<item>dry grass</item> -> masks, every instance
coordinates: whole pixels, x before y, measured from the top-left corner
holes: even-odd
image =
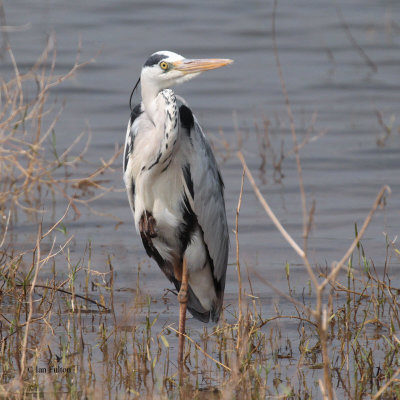
[[[49,105],[49,96],[51,89],[73,76],[77,71],[93,61],[80,62],[78,53],[75,63],[65,75],[59,76],[55,74],[56,60],[56,51],[54,45],[54,38],[50,37],[47,46],[37,61],[28,72],[21,74],[16,64],[12,49],[7,50],[14,67],[15,77],[7,82],[1,81],[0,102],[0,215],[4,220],[15,220],[18,210],[22,210],[32,215],[43,213],[44,196],[49,192],[52,198],[63,196],[74,210],[76,217],[80,215],[79,206],[90,207],[90,203],[112,189],[103,186],[96,178],[109,167],[119,155],[121,151],[117,151],[110,159],[102,162],[101,166],[89,176],[83,179],[73,179],[68,176],[68,168],[77,167],[87,151],[90,141],[90,133],[78,135],[68,148],[61,153],[58,152],[55,129],[58,120],[62,112],[62,106],[57,110],[54,105]],[[84,192],[88,187],[97,189],[96,195],[82,198],[75,192]],[[86,143],[82,143],[86,136]]]
[[[312,311],[319,294],[309,288],[306,298],[291,280],[290,266],[286,265],[288,292],[278,294],[293,304],[292,312],[287,305],[283,314],[277,307],[275,315],[262,316],[262,302],[243,287],[242,303],[230,307],[230,312],[238,313],[232,324],[224,320],[214,328],[205,327],[200,337],[188,335],[185,353],[185,375],[180,385],[175,350],[177,339],[175,324],[161,326],[157,322],[160,307],[138,289],[132,291],[133,299],[125,318],[117,318],[114,309],[113,267],[110,262],[108,273],[99,273],[92,268],[89,248],[78,265],[69,265],[67,277],[61,275],[56,266],[66,260],[69,241],[54,244],[48,251],[41,250],[52,232],[43,234],[39,228],[35,249],[6,260],[1,266],[1,345],[0,349],[1,375],[0,394],[7,398],[36,397],[59,398],[60,394],[67,398],[98,398],[97,393],[109,393],[109,397],[186,398],[250,399],[267,398],[321,398],[321,391],[328,396],[328,383],[338,398],[360,399],[383,390],[386,398],[397,398],[400,388],[396,379],[399,369],[399,340],[400,318],[398,300],[400,289],[392,286],[390,278],[391,259],[399,257],[400,252],[394,243],[387,238],[387,251],[383,270],[377,270],[360,243],[346,264],[340,279],[328,279],[329,293],[322,298],[322,323]],[[323,283],[331,273],[327,267],[317,271]],[[42,271],[53,264],[53,276]],[[264,276],[257,276],[258,280],[270,285]],[[328,378],[322,373],[327,364]]]

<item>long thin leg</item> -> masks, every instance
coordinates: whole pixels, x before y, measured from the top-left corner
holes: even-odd
[[[179,339],[178,360],[179,368],[181,369],[183,365],[184,344],[185,340],[185,327],[186,315],[188,296],[188,275],[186,259],[183,257],[182,273],[182,277],[180,290],[178,294],[178,300],[180,304],[179,323],[179,333],[180,331]]]

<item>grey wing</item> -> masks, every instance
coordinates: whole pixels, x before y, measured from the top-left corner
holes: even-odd
[[[133,109],[128,124],[125,142],[123,162],[123,167],[124,179],[127,191],[129,201],[132,211],[134,212],[135,183],[132,175],[129,170],[129,160],[132,153],[133,153],[135,137],[136,137],[138,129],[138,124],[135,124],[136,119],[141,115],[142,111],[141,104],[137,104]]]
[[[204,235],[204,240],[206,244],[213,263],[213,271],[214,279],[219,283],[223,293],[225,282],[225,278],[228,256],[229,238],[224,199],[224,186],[219,169],[210,145],[196,119],[193,117],[193,122],[189,133],[193,151],[190,157],[190,169],[192,181],[192,191],[194,210]]]

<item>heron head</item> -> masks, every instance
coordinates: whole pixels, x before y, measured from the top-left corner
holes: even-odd
[[[150,56],[145,63],[142,69],[141,75],[142,91],[144,86],[153,88],[157,92],[171,87],[175,85],[186,81],[198,75],[204,71],[219,68],[232,63],[234,60],[226,59],[186,59],[180,55],[170,51],[158,51]]]

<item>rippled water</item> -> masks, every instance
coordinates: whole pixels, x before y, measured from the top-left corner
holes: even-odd
[[[233,58],[235,62],[231,67],[207,73],[175,90],[188,101],[206,131],[217,145],[221,130],[232,151],[227,160],[219,159],[225,183],[228,220],[233,229],[240,186],[241,166],[235,155],[239,135],[243,140],[242,149],[250,168],[256,175],[262,191],[281,221],[298,242],[302,242],[302,217],[296,165],[293,155],[286,156],[282,163],[283,177],[279,183],[273,179],[272,156],[268,151],[266,173],[260,175],[259,145],[265,119],[270,120],[269,131],[272,145],[278,158],[282,140],[286,154],[292,147],[289,124],[274,56],[272,36],[272,2],[251,0],[246,2],[234,1],[89,1],[72,3],[59,0],[5,0],[7,24],[21,27],[20,31],[9,33],[10,43],[21,70],[29,68],[44,48],[49,34],[55,32],[57,51],[56,73],[66,73],[73,64],[80,39],[82,43],[81,60],[96,57],[96,62],[79,71],[75,77],[56,88],[52,96],[60,103],[65,99],[66,107],[56,129],[59,146],[66,146],[81,131],[90,128],[93,136],[87,160],[94,163],[113,154],[115,144],[123,144],[128,113],[128,99],[143,62],[154,51],[168,49],[192,58],[209,57]],[[293,111],[299,140],[309,131],[313,140],[301,149],[303,173],[309,208],[313,199],[317,202],[314,223],[309,243],[310,257],[314,264],[324,265],[340,258],[354,237],[354,223],[361,224],[382,184],[390,185],[392,193],[385,211],[376,215],[363,240],[367,252],[379,267],[384,261],[385,239],[381,232],[387,232],[391,238],[400,231],[400,138],[399,134],[400,74],[400,3],[395,1],[352,0],[335,2],[310,0],[296,3],[280,0],[276,17],[277,43],[283,72]],[[86,213],[78,220],[67,222],[68,229],[75,234],[74,256],[80,257],[88,239],[92,240],[97,265],[102,268],[109,253],[113,255],[117,289],[136,286],[137,262],[147,258],[134,228],[125,194],[122,189],[109,194],[93,205],[98,211],[111,213],[125,222],[115,230],[115,220]],[[286,291],[285,262],[291,263],[294,278],[300,287],[307,281],[300,261],[271,224],[252,192],[250,185],[246,182],[240,220],[240,248],[242,261]],[[153,262],[151,268],[143,267],[142,289],[159,300],[169,284]],[[233,265],[228,268],[226,303],[236,303],[236,272]],[[267,316],[275,295],[270,289],[255,281],[252,289],[263,299]],[[385,135],[376,115],[381,112],[384,122],[392,127],[392,133],[383,146],[377,146],[377,140]],[[177,318],[176,300],[171,296],[171,306],[161,319],[173,321]],[[130,301],[129,292],[121,291],[116,293],[118,307]],[[352,42],[346,27],[376,68],[376,72]],[[1,63],[1,72],[12,71],[11,63],[7,57]],[[94,167],[84,164],[75,176],[83,176]],[[116,187],[123,189],[122,175],[112,175]],[[235,262],[234,238],[231,234],[230,264]],[[187,324],[194,329],[201,329],[201,324],[192,320]],[[15,230],[36,230],[27,223]],[[64,212],[65,204],[61,202],[57,214]],[[164,304],[159,302],[160,311],[164,310]]]

